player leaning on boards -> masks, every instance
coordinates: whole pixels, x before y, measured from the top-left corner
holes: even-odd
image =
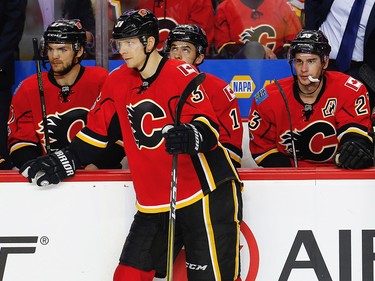
[[[238,102],[236,97],[233,91],[227,83],[221,79],[211,74],[206,73],[206,78],[202,84],[209,98],[219,120],[220,136],[219,140],[228,151],[231,158],[236,167],[241,167],[243,129]],[[203,29],[197,25],[189,24],[183,24],[175,27],[169,34],[165,46],[165,53],[169,54],[170,58],[182,60],[197,67],[204,61],[206,50],[208,45],[206,35]]]
[[[326,71],[331,48],[326,37],[321,31],[303,30],[296,37],[290,46],[289,59],[293,76],[273,83],[260,90],[255,96],[250,110],[249,119],[250,150],[255,161],[259,166],[268,167],[284,167],[335,166],[350,169],[366,168],[373,165],[373,141],[369,134],[371,126],[368,92],[362,83],[347,75],[339,72]]]
[[[68,147],[56,153],[39,158],[24,165],[20,171],[24,176],[40,185],[60,182],[66,178],[75,167],[92,162],[108,138],[107,126],[117,115],[121,126],[125,149],[135,189],[138,209],[122,251],[119,264],[114,274],[114,281],[143,280],[153,280],[155,274],[162,276],[166,274],[166,262],[168,239],[168,221],[170,198],[172,154],[179,153],[175,245],[184,245],[188,263],[199,265],[202,270],[198,271],[188,269],[188,280],[239,280],[239,230],[242,212],[241,182],[226,150],[218,141],[218,121],[203,87],[199,86],[189,95],[183,107],[179,126],[174,127],[175,107],[187,84],[199,74],[195,67],[178,60],[173,60],[161,57],[156,49],[159,37],[158,21],[152,13],[145,9],[126,11],[118,20],[112,32],[114,45],[126,63],[115,70],[108,76],[96,105],[89,113],[88,123],[77,135]],[[73,169],[65,169],[63,163],[67,159]]]
[[[86,32],[78,19],[69,20],[61,19],[50,24],[44,33],[40,50],[45,65],[48,60],[50,67],[50,71],[35,74],[22,81],[15,93],[12,100],[8,125],[8,138],[11,160],[18,169],[28,161],[51,151],[56,151],[67,146],[79,130],[83,127],[86,122],[88,112],[95,102],[105,80],[108,75],[108,71],[101,67],[83,67],[81,62],[86,52],[87,38]],[[123,157],[123,147],[114,144],[106,151],[106,155],[100,158],[94,163],[97,168],[120,168],[120,162]],[[41,108],[41,103],[45,108],[45,113]],[[38,55],[38,46],[36,45],[36,55]],[[40,84],[44,93],[40,93]]]

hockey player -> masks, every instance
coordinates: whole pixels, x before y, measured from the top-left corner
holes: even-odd
[[[263,45],[266,59],[286,58],[287,50],[290,43],[302,28],[301,24],[298,17],[287,1],[283,0],[225,0],[219,4],[215,16],[214,41],[219,56],[225,58],[231,58],[239,52],[244,53],[251,52],[240,48],[251,48],[255,45],[248,43],[253,42],[258,42]]]
[[[42,59],[50,61],[50,71],[41,73],[44,93],[48,128],[44,128],[41,107],[41,102],[37,74],[27,77],[18,87],[12,100],[8,125],[8,137],[11,159],[15,166],[19,168],[29,160],[47,153],[45,133],[47,129],[51,151],[55,151],[68,145],[73,138],[86,122],[88,112],[95,102],[97,97],[108,74],[106,69],[99,67],[83,67],[80,63],[85,56],[86,32],[79,20],[68,20],[62,19],[51,23],[45,31],[41,44]],[[112,145],[105,155],[94,163],[96,167],[105,168],[120,168],[120,162],[123,157],[123,148],[119,145]],[[112,153],[110,157],[107,153]]]
[[[211,1],[203,0],[162,0],[164,1],[156,0],[137,0],[136,8],[145,8],[153,12],[159,21],[160,39],[158,46],[159,51],[163,50],[164,43],[170,31],[179,24],[197,24],[203,28],[207,33],[209,47],[214,37],[214,9]]]
[[[331,48],[325,35],[321,31],[305,30],[297,35],[290,48],[289,59],[293,76],[271,84],[260,90],[254,97],[249,116],[250,150],[254,159],[258,165],[265,167],[284,167],[297,166],[301,167],[318,166],[331,166],[335,164],[340,167],[350,169],[365,168],[373,165],[373,141],[369,134],[371,126],[369,102],[367,90],[362,83],[347,75],[339,72],[326,71]]]
[[[174,127],[175,109],[179,98],[186,86],[198,73],[195,67],[178,60],[163,58],[156,50],[159,37],[158,20],[148,9],[126,11],[118,20],[113,29],[112,42],[126,63],[114,71],[108,76],[96,105],[90,112],[87,125],[80,131],[67,148],[29,162],[22,167],[20,173],[38,185],[54,184],[74,175],[75,167],[92,162],[108,141],[108,127],[112,119],[118,117],[120,124],[126,153],[136,193],[138,211],[135,216],[120,257],[120,262],[114,274],[114,281],[143,280],[153,280],[156,272],[165,276],[168,238],[168,220],[170,200],[172,154],[179,154],[177,166],[178,173],[176,225],[175,245],[184,244],[187,255],[187,262],[198,265],[202,270],[188,269],[188,280],[239,280],[239,229],[242,216],[241,182],[225,148],[218,141],[219,132],[217,118],[203,87],[200,86],[189,95],[183,107],[179,125]]]
[[[236,167],[241,167],[243,129],[238,102],[233,91],[227,83],[221,79],[211,74],[206,73],[206,78],[203,84],[205,90],[217,115],[220,125],[220,136],[219,140],[222,145],[226,147],[232,160]],[[196,25],[186,24],[188,25],[179,25],[170,32],[165,45],[165,52],[169,54],[170,58],[179,59],[198,67],[204,61],[206,50],[208,45],[206,35],[203,29]]]
[[[288,1],[297,15],[300,20],[302,27],[306,26],[305,25],[305,17],[304,4],[304,0],[288,0]]]

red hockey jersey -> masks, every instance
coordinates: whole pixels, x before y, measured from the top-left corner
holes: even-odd
[[[237,167],[240,167],[242,156],[242,147],[243,129],[238,102],[238,101],[233,91],[225,81],[207,72],[205,81],[203,82],[203,86],[210,100],[214,110],[218,118],[220,135],[219,140],[227,149],[233,161],[235,161]]]
[[[105,147],[108,139],[107,130],[112,118],[117,114],[121,127],[125,150],[135,189],[138,210],[149,213],[167,211],[169,207],[171,180],[172,156],[165,151],[165,141],[162,135],[162,130],[165,125],[174,123],[175,109],[179,97],[190,80],[197,75],[197,70],[192,66],[177,60],[169,60],[163,59],[155,75],[146,87],[138,72],[123,65],[110,74],[103,87],[102,94],[96,105],[89,113],[87,126],[80,132],[69,147],[76,152],[82,162],[90,162],[96,150]],[[185,154],[178,155],[178,168],[177,209],[186,206],[195,202],[224,182],[238,179],[237,173],[225,148],[220,143],[209,152],[192,156]],[[217,119],[210,102],[201,85],[187,100],[182,110],[181,123],[189,123],[193,120],[204,123],[218,138]]]
[[[215,34],[214,38],[215,46],[218,49],[228,42],[234,42],[238,44],[243,44],[249,41],[257,41],[268,47],[276,53],[281,49],[286,41],[292,41],[302,28],[300,21],[296,14],[286,0],[265,0],[256,10],[260,13],[252,15],[253,9],[247,6],[240,0],[226,0],[219,4],[215,17]]]
[[[372,139],[368,134],[371,126],[369,102],[367,90],[362,83],[347,75],[339,72],[326,72],[322,90],[313,104],[304,104],[299,97],[297,89],[293,90],[294,81],[293,77],[283,79],[279,82],[286,95],[290,112],[296,151],[299,159],[298,163],[299,167],[308,166],[317,166],[334,165],[333,158],[337,150],[340,141],[355,138],[360,138],[371,144]],[[256,163],[260,165],[269,158],[280,152],[293,158],[290,128],[290,122],[282,95],[274,82],[273,83],[260,90],[254,97],[249,116],[250,151]]]
[[[179,24],[196,24],[203,28],[206,33],[209,47],[214,37],[214,9],[210,0],[139,0],[136,9],[145,8],[153,12],[159,21],[160,38],[160,42],[158,46],[159,51],[163,49],[164,43],[168,36],[169,32]]]
[[[74,85],[70,86],[70,92],[67,103],[63,101],[62,87],[49,78],[49,73],[45,72],[42,73],[42,80],[44,91],[47,120],[51,151],[54,151],[66,147],[71,141],[78,131],[85,125],[88,111],[93,105],[100,92],[102,86],[108,74],[106,69],[99,67],[82,67],[79,76]],[[36,147],[41,143],[45,154],[45,141],[42,117],[41,103],[37,75],[34,74],[23,81],[17,88],[12,100],[10,111],[10,117],[8,123],[8,138],[10,150],[10,154],[29,147]]]

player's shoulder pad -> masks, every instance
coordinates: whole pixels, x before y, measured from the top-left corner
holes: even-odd
[[[14,92],[14,95],[18,93],[21,88],[24,89],[20,92],[28,91],[32,90],[31,91],[39,89],[38,84],[38,77],[37,73],[34,73],[23,80],[19,83]],[[43,72],[41,73],[42,77],[42,81],[47,81],[48,84],[49,82],[48,76],[47,72]]]
[[[14,91],[14,95],[17,94],[18,91],[24,82],[24,80],[20,82],[17,86]]]
[[[327,71],[326,76],[328,81],[336,81],[333,83],[342,84],[347,88],[352,91],[357,92],[361,89],[361,86],[363,89],[364,84],[360,81],[358,79],[354,78],[351,76],[341,72],[333,71]]]
[[[349,76],[347,80],[345,81],[344,86],[356,92],[358,92],[360,89],[364,84],[357,79],[353,78],[354,77]]]
[[[204,72],[206,75],[205,82],[206,82],[210,81],[220,85],[228,85],[228,83],[226,81],[219,77],[210,73]]]
[[[177,72],[176,75],[178,75],[177,73],[182,73],[183,76],[189,76],[189,75],[194,73],[198,74],[199,72],[197,68],[193,65],[184,62],[184,61],[173,59],[168,59],[166,63],[166,65],[172,65],[175,67],[169,67],[167,68],[171,71],[178,70]]]
[[[92,73],[96,74],[100,74],[104,75],[102,74],[108,75],[109,71],[105,68],[100,66],[85,66],[85,70],[86,69]]]
[[[131,68],[128,68],[126,64],[123,64],[115,68],[110,72],[108,76],[112,78],[110,79],[114,79],[116,77],[122,77],[123,79],[127,78],[131,76],[139,76],[139,73],[135,70]]]

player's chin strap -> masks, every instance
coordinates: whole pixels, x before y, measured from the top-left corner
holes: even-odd
[[[145,49],[146,59],[143,65],[140,69],[135,69],[139,72],[142,72],[145,68],[149,59],[150,55],[151,54],[153,50],[149,51],[151,52],[146,52],[146,47]]]
[[[144,52],[146,56],[146,59],[142,67],[140,68],[142,69],[135,69],[139,72],[142,72],[145,68],[149,59],[149,58],[151,54],[154,50],[156,47],[156,43],[154,46],[148,53],[146,50],[146,46],[147,42],[146,40],[142,38],[141,42],[143,40],[145,40],[143,44],[144,44]]]

